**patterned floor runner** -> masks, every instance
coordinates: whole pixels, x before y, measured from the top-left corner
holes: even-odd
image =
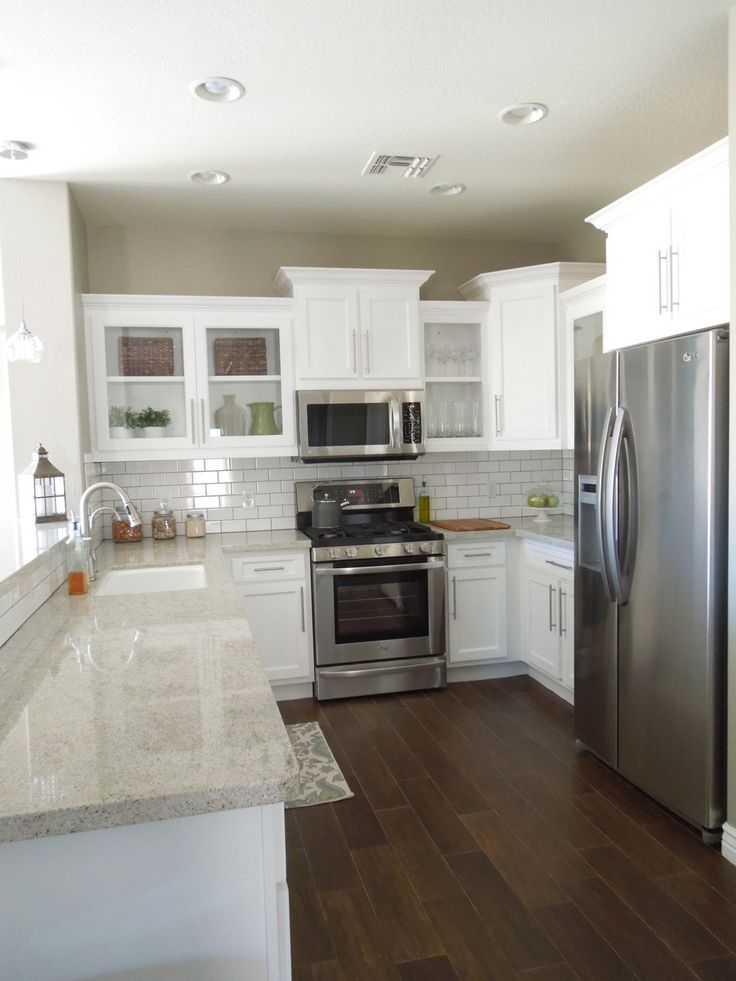
[[[306,806],[337,801],[355,796],[348,786],[318,724],[314,722],[288,725],[286,727],[300,770],[300,793],[297,798],[286,803],[287,808]]]

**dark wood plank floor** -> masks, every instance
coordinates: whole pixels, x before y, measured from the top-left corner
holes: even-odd
[[[279,704],[285,722],[318,721],[356,797],[347,801],[287,811],[287,851],[294,981],[487,981],[494,978],[527,981],[623,981],[634,978],[653,981],[736,979],[736,869],[685,826],[589,755],[576,752],[570,707],[527,677],[453,685],[442,691],[323,703],[307,700]]]

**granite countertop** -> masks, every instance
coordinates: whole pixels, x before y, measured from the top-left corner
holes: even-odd
[[[219,539],[223,552],[252,551],[275,551],[289,549],[310,549],[311,542],[309,538],[295,528],[282,530],[235,533],[227,533],[220,536],[210,536]]]
[[[64,584],[6,644],[2,653],[13,658],[0,686],[0,841],[10,841],[131,824],[284,801],[296,794],[297,768],[290,743],[232,583],[226,550],[247,547],[216,535],[203,539],[104,546],[100,549],[98,581],[84,597],[68,597]],[[97,596],[96,589],[108,569],[202,562],[206,570],[205,589],[126,596]],[[279,547],[295,547],[294,532],[286,534]],[[277,547],[274,538],[255,547]],[[235,534],[227,539],[254,538]]]
[[[534,518],[499,518],[498,520],[511,525],[510,529],[461,532],[453,532],[441,529],[447,543],[477,541],[491,541],[511,537],[518,537],[560,547],[573,547],[575,534],[574,520],[571,516],[553,515],[548,523],[535,523]]]

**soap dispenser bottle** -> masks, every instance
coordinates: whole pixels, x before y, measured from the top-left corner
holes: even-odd
[[[66,546],[67,581],[69,595],[82,595],[87,593],[89,584],[89,557],[88,542],[82,537],[78,522],[74,521],[72,535],[67,539]]]
[[[430,524],[430,497],[427,488],[426,480],[422,480],[421,489],[418,498],[418,512],[419,522],[425,524]]]

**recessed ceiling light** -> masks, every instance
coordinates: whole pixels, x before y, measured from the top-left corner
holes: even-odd
[[[18,161],[27,159],[32,146],[28,143],[16,141],[8,141],[0,144],[0,157],[5,159]]]
[[[205,170],[201,171],[196,171],[190,174],[190,179],[194,182],[207,185],[219,185],[227,183],[230,179],[230,175],[225,172],[216,170]]]
[[[207,101],[218,102],[230,102],[238,100],[243,96],[245,91],[243,85],[236,80],[228,77],[212,76],[191,83],[191,90],[197,97]]]
[[[511,125],[527,125],[541,121],[548,113],[548,108],[543,104],[530,102],[510,105],[499,112],[498,117],[502,122]]]
[[[459,183],[440,183],[432,186],[429,190],[431,194],[443,196],[453,196],[463,193],[466,189],[466,185]]]

